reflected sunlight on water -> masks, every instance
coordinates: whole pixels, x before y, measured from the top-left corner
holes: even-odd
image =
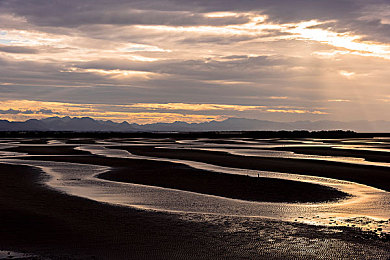
[[[232,216],[261,217],[319,225],[356,227],[380,233],[390,232],[390,193],[365,185],[346,181],[327,178],[284,173],[232,168],[224,167],[198,162],[173,159],[159,158],[134,155],[126,151],[117,149],[108,149],[103,146],[118,145],[118,142],[105,142],[97,145],[80,145],[77,149],[89,152],[96,155],[118,158],[138,159],[163,161],[184,164],[199,169],[216,172],[245,175],[255,177],[259,174],[263,177],[285,179],[319,184],[334,188],[352,195],[352,197],[337,202],[312,204],[308,203],[282,203],[254,202],[220,197],[179,190],[136,184],[124,183],[98,179],[95,176],[110,169],[109,167],[82,164],[28,160],[18,159],[19,154],[1,151],[1,162],[6,163],[28,165],[41,168],[51,177],[47,183],[50,187],[70,194],[108,203],[130,206],[143,209],[182,213],[203,213]],[[289,152],[269,151],[245,149],[213,148],[205,148],[205,150],[224,151],[234,154],[257,156],[296,157]],[[159,146],[171,148],[178,145],[174,142],[157,143]],[[346,157],[346,162],[359,164],[363,162]],[[186,141],[179,144],[192,145],[193,141]],[[315,159],[311,156],[304,156],[305,159]],[[340,162],[341,158],[329,158]],[[51,145],[61,143],[53,141]],[[251,141],[247,145],[254,145]],[[156,143],[155,139],[152,143]]]

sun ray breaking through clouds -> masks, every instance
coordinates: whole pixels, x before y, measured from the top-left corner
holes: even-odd
[[[189,122],[215,120],[231,117],[245,117],[283,121],[321,119],[359,119],[363,113],[373,119],[383,119],[383,110],[389,110],[389,80],[387,72],[390,68],[390,40],[387,8],[379,1],[354,3],[350,1],[309,4],[305,1],[293,1],[288,11],[278,2],[242,3],[239,7],[229,1],[223,9],[201,2],[198,7],[186,1],[179,8],[175,2],[168,1],[162,10],[160,5],[114,1],[108,6],[101,2],[76,9],[70,4],[50,3],[38,8],[40,2],[3,1],[0,6],[0,88],[3,119],[34,118],[56,115],[88,116],[135,122],[156,122],[165,119],[158,113],[173,114],[165,121],[182,120]],[[40,103],[38,109],[7,105],[8,100],[28,100],[27,104]],[[46,108],[43,102],[65,104],[54,114],[44,113]],[[114,108],[146,110],[147,118],[135,111],[116,111]],[[66,112],[63,108],[73,104],[83,109]],[[376,13],[374,6],[383,11]],[[310,8],[311,12],[304,12],[305,8]]]

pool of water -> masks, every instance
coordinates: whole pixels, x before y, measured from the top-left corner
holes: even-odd
[[[13,164],[26,165],[40,168],[50,177],[46,184],[52,188],[70,194],[91,199],[102,202],[138,208],[146,210],[151,210],[175,213],[200,213],[230,216],[257,217],[300,222],[318,225],[341,226],[352,226],[381,233],[390,232],[390,193],[379,189],[357,183],[327,178],[275,172],[231,168],[218,166],[199,162],[141,156],[134,155],[124,150],[116,149],[109,149],[104,146],[118,145],[118,142],[104,142],[103,144],[89,145],[79,145],[78,149],[97,155],[120,158],[164,161],[184,164],[198,169],[229,174],[247,175],[255,178],[259,174],[263,177],[285,179],[319,184],[337,189],[352,195],[350,198],[336,202],[326,203],[283,203],[253,202],[172,189],[104,180],[96,178],[98,174],[110,170],[110,168],[101,166],[71,163],[37,161],[39,160],[23,160],[19,154],[0,153],[0,162]],[[46,145],[58,144],[58,142],[52,142]],[[286,155],[281,152],[280,157]]]

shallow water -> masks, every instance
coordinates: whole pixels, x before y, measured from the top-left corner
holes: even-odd
[[[305,154],[301,154],[293,152],[287,151],[264,150],[258,149],[243,149],[211,148],[190,148],[193,150],[197,149],[198,150],[210,151],[225,152],[234,155],[247,156],[260,157],[283,158],[306,159],[313,160],[317,160],[346,163],[364,165],[370,165],[377,166],[390,167],[390,163],[368,161],[364,158],[352,157],[330,156],[311,155]],[[188,148],[178,148],[181,149],[190,149]]]
[[[224,206],[222,201],[218,201],[216,205],[211,205],[208,197],[208,208],[197,201],[195,205],[184,203],[176,203],[172,197],[173,203],[164,204],[164,208],[158,205],[149,204],[149,208],[177,211],[206,212],[220,214],[227,214],[249,216],[259,216],[289,220],[295,220],[303,222],[318,223],[334,225],[357,225],[356,223],[351,224],[351,217],[368,218],[372,219],[371,223],[375,223],[375,219],[385,221],[381,226],[383,230],[390,231],[388,224],[388,218],[390,215],[390,193],[371,187],[351,182],[337,180],[328,178],[273,172],[242,169],[224,167],[203,163],[190,161],[140,156],[133,155],[124,150],[108,149],[96,146],[81,146],[80,150],[88,151],[94,154],[112,157],[142,159],[164,161],[184,164],[199,169],[224,173],[245,175],[256,177],[260,172],[260,176],[264,177],[285,179],[319,184],[338,189],[354,196],[349,199],[335,203],[308,204],[276,203],[268,203],[250,202],[250,205],[242,201],[233,205]],[[363,228],[367,228],[366,224]]]
[[[338,202],[310,204],[306,203],[276,203],[252,202],[172,189],[135,184],[122,183],[98,179],[94,176],[110,169],[107,167],[69,163],[36,161],[17,159],[20,154],[16,154],[13,159],[4,159],[5,155],[10,158],[10,154],[0,154],[2,158],[0,162],[7,163],[28,165],[40,168],[46,172],[50,177],[47,183],[49,187],[74,195],[108,203],[123,205],[149,210],[183,213],[205,213],[226,216],[243,216],[269,218],[281,220],[294,221],[319,225],[342,226],[353,226],[372,231],[383,232],[390,232],[390,193],[368,186],[346,181],[310,176],[223,167],[204,163],[189,161],[137,156],[123,150],[104,148],[108,145],[118,145],[118,143],[104,142],[104,144],[96,145],[80,145],[78,149],[90,152],[94,154],[110,157],[165,161],[185,164],[192,167],[204,170],[234,174],[247,175],[255,178],[259,174],[263,177],[276,178],[315,183],[335,188],[354,196]],[[58,142],[50,142],[54,145]]]

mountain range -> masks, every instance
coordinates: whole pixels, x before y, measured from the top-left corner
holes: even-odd
[[[80,118],[62,117],[52,117],[39,120],[34,118],[23,122],[12,122],[5,120],[0,120],[0,131],[63,131],[86,132],[168,132],[217,131],[257,131],[302,130],[350,130],[358,132],[390,132],[390,121],[354,121],[346,122],[325,120],[319,121],[306,121],[284,122],[279,122],[264,120],[237,118],[231,118],[221,121],[213,121],[201,123],[188,123],[179,121],[171,123],[157,123],[141,125],[135,123],[131,124],[127,122],[118,123],[108,120],[97,120],[87,117]]]

